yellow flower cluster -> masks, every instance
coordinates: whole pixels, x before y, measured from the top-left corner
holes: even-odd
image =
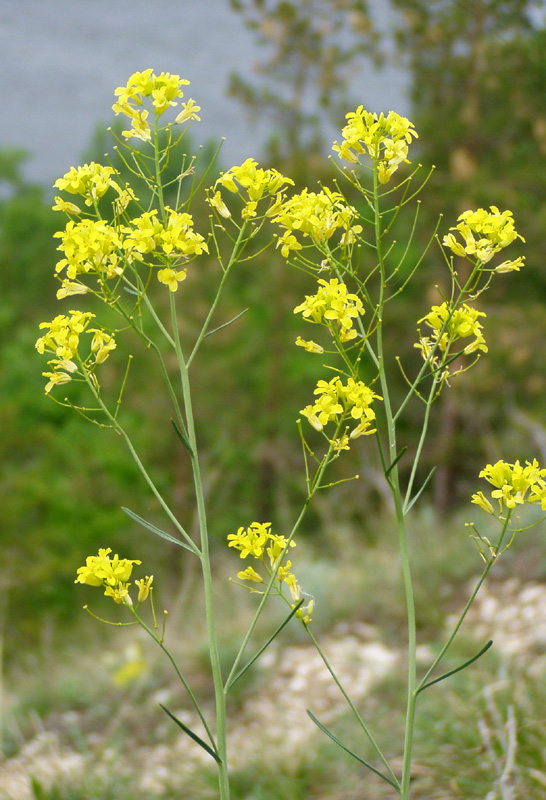
[[[319,288],[316,294],[305,297],[305,301],[294,309],[294,313],[301,313],[304,318],[311,322],[324,325],[334,334],[338,335],[341,342],[349,341],[357,336],[357,332],[353,327],[353,320],[364,313],[362,301],[356,294],[348,293],[346,285],[337,279],[326,280],[318,279]],[[299,339],[296,343],[312,352],[322,352],[315,343]]]
[[[122,247],[128,255],[143,260],[143,256],[158,250],[167,256],[175,256],[186,259],[204,252],[209,253],[208,246],[204,238],[193,230],[193,219],[189,213],[176,212],[166,206],[167,219],[163,225],[157,217],[157,211],[145,212],[139,217],[132,219],[129,226],[125,226],[122,231],[125,236]],[[158,280],[174,292],[178,287],[178,283],[184,280],[186,276],[186,270],[168,267],[159,270],[157,274]]]
[[[115,216],[119,216],[127,207],[130,201],[138,199],[130,187],[121,187],[115,177],[120,177],[118,170],[92,162],[81,167],[73,167],[61,178],[56,181],[54,187],[72,194],[84,197],[85,206],[95,206],[98,200],[105,195],[110,188],[116,190],[117,196],[113,203]],[[70,215],[80,215],[82,212],[79,206],[60,197],[55,197],[55,202],[52,210],[62,211]]]
[[[122,244],[122,239],[118,230],[103,220],[92,220],[87,218],[77,222],[70,220],[67,224],[65,230],[54,233],[54,238],[62,239],[58,249],[65,254],[65,258],[61,259],[56,266],[57,274],[65,269],[67,277],[71,282],[80,274],[86,274],[92,272],[108,279],[112,278],[122,273],[124,265],[121,252]]]
[[[126,86],[117,88],[114,94],[119,98],[112,108],[117,115],[121,113],[128,117],[131,123],[131,129],[122,133],[125,138],[137,138],[148,142],[151,138],[151,129],[148,121],[149,111],[143,107],[143,98],[149,98],[153,108],[156,118],[166,112],[169,108],[177,105],[176,101],[184,96],[181,86],[188,85],[189,81],[182,79],[177,75],[166,73],[155,74],[151,68],[141,72],[135,72],[129,79]],[[179,123],[195,119],[200,119],[197,113],[201,108],[191,99],[182,104],[182,110],[178,115],[175,122]]]
[[[204,238],[193,230],[193,220],[190,214],[176,212],[167,207],[165,225],[157,217],[157,211],[146,212],[130,221],[129,226],[115,227],[102,220],[83,219],[77,222],[70,220],[64,230],[53,235],[62,240],[59,248],[66,256],[55,265],[57,274],[65,269],[67,277],[57,295],[59,299],[72,294],[83,293],[87,290],[83,284],[73,282],[80,274],[95,273],[101,283],[104,279],[111,279],[122,274],[127,262],[127,256],[143,260],[143,256],[157,250],[167,256],[178,256],[184,260],[208,251],[208,246]],[[160,282],[167,285],[171,291],[176,291],[179,282],[186,278],[186,271],[167,267],[158,271],[157,277]]]
[[[340,145],[336,140],[332,148],[340,158],[351,163],[359,163],[359,155],[365,153],[377,164],[379,183],[386,184],[401,162],[408,163],[408,146],[417,135],[413,125],[408,119],[390,110],[387,115],[368,112],[360,105],[355,112],[346,114],[347,124],[342,130],[343,141]]]
[[[489,464],[479,473],[479,477],[483,477],[496,488],[491,494],[492,498],[498,500],[501,513],[504,505],[508,510],[525,503],[540,504],[542,511],[546,510],[546,469],[541,469],[536,459],[532,462],[526,461],[526,466],[520,465],[519,461],[510,464],[500,460],[493,465]],[[494,514],[493,506],[481,491],[472,496],[472,502],[479,506],[490,514]]]
[[[237,579],[259,584],[263,583],[277,570],[276,579],[279,584],[285,583],[288,587],[293,606],[299,602],[303,595],[297,579],[291,571],[292,562],[286,558],[286,549],[288,541],[284,536],[271,533],[271,522],[262,523],[254,522],[246,529],[240,526],[236,534],[228,534],[229,546],[239,550],[241,559],[250,555],[254,557],[265,571],[267,577],[265,578],[251,566],[237,573]],[[298,610],[297,615],[306,623],[310,623],[313,606],[312,598],[306,608]],[[291,541],[289,547],[295,547],[295,542]]]
[[[458,217],[458,224],[449,230],[457,232],[462,239],[462,244],[452,232],[444,236],[443,244],[451,249],[456,255],[464,257],[473,257],[485,264],[498,252],[509,245],[517,238],[526,241],[515,230],[512,212],[507,210],[502,212],[495,206],[491,206],[489,211],[480,208],[476,211],[467,210]],[[506,261],[495,268],[496,272],[518,271],[524,264],[524,257],[511,261]]]
[[[347,417],[357,422],[350,435],[351,440],[362,435],[368,435],[375,432],[375,428],[370,427],[375,419],[375,413],[372,407],[373,399],[383,399],[378,395],[374,394],[372,390],[361,381],[356,381],[352,378],[348,379],[347,384],[343,384],[339,376],[335,376],[331,381],[319,380],[314,393],[317,397],[315,403],[307,406],[300,411],[317,431],[321,431],[325,425],[332,421],[338,426]],[[343,441],[343,449],[348,449],[347,442]]]
[[[303,246],[296,234],[311,238],[314,243],[320,243],[330,239],[337,230],[344,231],[340,242],[344,246],[355,241],[356,235],[362,231],[362,226],[352,224],[357,216],[356,208],[346,204],[342,194],[324,187],[320,193],[311,192],[307,189],[285,201],[279,206],[272,221],[286,230],[278,239],[277,247],[281,247],[282,255],[288,258],[290,251],[301,250]]]
[[[81,167],[73,167],[61,178],[55,181],[54,187],[69,193],[85,197],[85,204],[90,207],[112,187],[120,191],[118,184],[112,179],[112,175],[119,175],[114,168],[92,162]],[[56,202],[63,202],[60,198],[56,198]],[[67,210],[57,208],[53,206],[55,210]]]
[[[90,354],[85,360],[97,365],[104,362],[112,350],[116,348],[116,343],[114,337],[103,330],[94,328],[88,328],[90,321],[96,316],[90,312],[70,311],[70,316],[59,315],[50,322],[43,322],[38,326],[42,329],[48,329],[47,333],[38,339],[35,346],[39,353],[51,352],[55,354],[56,358],[49,361],[48,365],[52,368],[53,372],[42,372],[43,376],[49,379],[44,390],[49,393],[53,386],[65,384],[72,380],[72,375],[78,371],[78,366],[73,359],[82,362],[81,357],[78,352],[81,334],[85,332],[94,333],[90,346]]]
[[[104,549],[100,548],[97,556],[91,556],[87,557],[85,566],[78,569],[75,582],[105,588],[104,594],[111,597],[117,604],[133,605],[131,598],[128,591],[131,584],[129,582],[134,564],[141,565],[141,560],[119,559],[117,554],[110,559],[111,548]],[[143,602],[148,596],[152,588],[153,576],[148,576],[135,582],[139,589],[138,603]]]
[[[424,359],[429,358],[434,347],[438,345],[439,351],[446,352],[455,341],[473,336],[474,340],[463,348],[463,354],[469,354],[480,350],[484,352],[488,351],[482,331],[482,327],[477,318],[486,316],[485,312],[480,312],[465,304],[456,309],[452,308],[449,303],[445,302],[439,306],[433,306],[431,311],[424,317],[417,322],[419,323],[426,322],[433,330],[432,337],[422,337],[414,346],[421,350]],[[433,357],[432,362],[436,367],[439,363],[438,357]]]
[[[258,202],[264,197],[276,195],[276,199],[273,209],[281,200],[281,189],[287,185],[294,185],[294,182],[274,169],[262,169],[254,159],[248,158],[239,166],[235,166],[226,172],[221,174],[213,187],[221,186],[233,193],[240,193],[241,189],[245,191],[248,199],[242,213],[243,218],[248,219],[256,216]],[[213,197],[209,199],[209,204],[227,219],[230,215],[229,210],[222,199],[220,192],[216,191]],[[272,213],[272,209],[268,209],[268,214]]]

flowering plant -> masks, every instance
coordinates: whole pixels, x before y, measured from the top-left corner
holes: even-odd
[[[165,643],[165,624],[160,634],[152,600],[155,584],[152,575],[137,579],[131,595],[131,573],[140,560],[115,557],[103,546],[77,572],[76,582],[100,588],[139,623],[169,658],[206,731],[202,737],[165,709],[179,727],[208,753],[218,768],[220,800],[229,799],[226,696],[235,683],[293,617],[297,619],[316,648],[374,750],[378,767],[363,759],[309,712],[316,725],[355,758],[382,778],[404,800],[410,797],[413,734],[419,694],[469,664],[489,647],[447,674],[432,677],[453,641],[484,578],[520,528],[513,509],[527,502],[546,510],[546,471],[535,462],[487,465],[479,475],[495,487],[490,500],[479,490],[471,501],[499,521],[500,534],[492,543],[472,523],[468,527],[485,563],[481,578],[443,648],[420,677],[416,669],[417,631],[406,520],[429,480],[417,487],[417,476],[433,403],[457,375],[473,366],[488,349],[484,332],[487,314],[476,305],[495,274],[520,270],[523,257],[490,266],[494,256],[520,238],[510,212],[493,207],[464,212],[443,239],[443,253],[452,288],[416,323],[429,329],[424,336],[417,326],[418,365],[402,370],[408,389],[396,408],[389,383],[384,338],[390,304],[416,272],[423,256],[408,270],[402,286],[394,280],[406,255],[396,263],[386,243],[390,225],[407,201],[393,205],[391,179],[401,166],[409,163],[409,149],[417,134],[412,123],[394,112],[377,115],[360,108],[347,115],[347,123],[333,149],[341,161],[340,176],[365,209],[362,214],[337,188],[291,193],[294,182],[276,170],[261,168],[252,157],[222,173],[206,193],[212,216],[209,228],[190,214],[195,162],[180,170],[175,208],[165,202],[164,170],[174,146],[201,110],[192,98],[183,102],[173,122],[163,123],[164,115],[182,100],[187,82],[178,76],[149,70],[133,74],[116,92],[115,113],[125,115],[130,125],[119,141],[134,175],[146,185],[150,199],[145,203],[113,167],[93,163],[69,170],[54,186],[71,198],[56,197],[54,208],[70,217],[64,229],[56,234],[62,256],[56,267],[59,301],[92,295],[103,302],[120,327],[101,326],[94,312],[71,310],[41,324],[36,349],[47,358],[45,393],[103,427],[109,426],[122,437],[140,472],[178,535],[174,536],[125,508],[129,516],[152,533],[188,551],[200,563],[216,714],[211,723]],[[280,531],[270,522],[244,522],[236,532],[226,532],[228,545],[246,563],[235,581],[261,599],[227,675],[222,672],[218,650],[207,514],[191,391],[190,368],[210,327],[225,285],[239,261],[252,257],[258,233],[278,249],[284,259],[311,275],[311,292],[294,309],[304,328],[313,324],[322,343],[297,337],[296,344],[322,363],[317,383],[298,420],[305,470],[304,500],[290,531]],[[395,769],[345,690],[311,630],[315,602],[296,577],[291,559],[298,528],[316,493],[329,487],[325,477],[329,466],[365,436],[373,439],[394,504],[407,613],[408,653],[406,728],[400,770]],[[114,401],[102,385],[103,364],[116,352],[118,338],[132,331],[159,363],[173,411],[173,427],[191,465],[199,538],[179,519],[140,458],[122,422],[120,410],[127,374]],[[221,270],[217,292],[193,341],[182,338],[178,316],[187,301],[183,285],[194,262],[214,256]],[[423,402],[420,438],[404,486],[398,469],[407,449],[399,443],[402,414],[413,397]],[[286,618],[252,658],[245,650],[268,597],[274,595],[286,604]],[[83,384],[93,402],[78,406],[57,394],[75,382]],[[153,624],[146,623],[139,606],[149,599]],[[372,266],[362,269],[360,250],[367,250]],[[415,173],[400,179],[406,193]],[[229,241],[230,255],[226,259],[222,242]],[[166,134],[167,145],[160,146],[160,134]],[[103,213],[109,197],[111,212]],[[468,262],[462,271],[457,259]]]

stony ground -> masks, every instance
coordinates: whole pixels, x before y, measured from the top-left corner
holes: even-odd
[[[116,710],[115,725],[125,730],[123,744],[114,746],[115,735],[105,739],[111,743],[105,748],[103,732],[91,731],[82,735],[84,742],[77,747],[72,736],[67,738],[66,731],[85,730],[88,726],[82,712],[69,711],[37,722],[36,733],[22,745],[16,756],[0,761],[0,800],[37,800],[30,786],[32,775],[45,788],[54,785],[80,785],[84,775],[92,770],[94,775],[107,781],[109,774],[130,781],[138,797],[162,796],[172,787],[186,785],[197,772],[209,766],[209,756],[185,736],[172,736],[172,723],[166,718],[153,724],[148,721],[157,718],[157,702],[169,703],[169,690],[161,689],[149,693],[137,715],[145,729],[127,735],[135,721],[134,708]],[[275,642],[262,658],[260,679],[239,697],[230,736],[233,769],[241,769],[264,758],[287,767],[322,736],[306,714],[308,708],[327,726],[347,709],[347,704],[316,651],[305,643],[281,648]],[[522,584],[513,579],[483,587],[467,619],[479,643],[493,638],[496,650],[508,659],[529,662],[531,669],[543,670],[546,657],[546,585],[535,583]],[[373,626],[357,623],[338,626],[320,641],[342,684],[355,702],[360,703],[381,679],[404,667],[404,653],[387,646]],[[187,725],[199,732],[199,723],[188,707],[171,709]],[[419,655],[426,660],[430,657],[425,647]],[[448,628],[454,621],[447,619]]]

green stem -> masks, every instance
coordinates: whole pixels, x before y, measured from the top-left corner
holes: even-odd
[[[407,698],[402,777],[400,788],[400,800],[408,800],[409,794],[415,709],[416,665],[416,627],[415,608],[405,521],[400,490],[398,465],[397,463],[388,475],[395,506],[399,541],[402,574],[406,604],[408,632]],[[379,187],[377,169],[375,167],[373,198],[375,236],[377,256],[380,273],[380,288],[378,308],[378,323],[376,332],[377,350],[380,383],[382,391],[388,441],[390,464],[394,463],[397,456],[396,425],[391,406],[387,378],[385,370],[382,333],[386,283],[386,269],[382,252],[382,241],[381,218],[379,206]]]
[[[220,761],[218,765],[220,800],[228,800],[230,795],[227,758],[226,723],[226,699],[224,691],[218,647],[213,599],[213,589],[210,559],[208,530],[203,487],[199,463],[188,368],[181,348],[174,293],[170,295],[173,336],[180,374],[188,438],[191,448],[191,456],[193,476],[200,532],[201,550],[200,556],[203,580],[207,632],[212,675],[215,695],[216,709],[217,740],[216,747]]]

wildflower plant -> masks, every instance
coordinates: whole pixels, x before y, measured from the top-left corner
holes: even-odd
[[[113,167],[93,163],[72,169],[54,184],[61,193],[53,207],[70,218],[59,234],[58,299],[73,306],[90,293],[107,307],[106,326],[90,311],[70,310],[43,324],[35,347],[47,360],[45,393],[102,427],[110,427],[121,436],[145,481],[177,534],[170,534],[126,508],[127,514],[150,532],[184,549],[200,563],[215,706],[214,720],[208,718],[167,646],[151,603],[152,623],[147,624],[138,607],[153,595],[153,576],[130,580],[139,560],[119,557],[103,546],[77,570],[76,582],[100,588],[154,639],[170,660],[206,731],[202,737],[164,709],[180,728],[208,753],[217,766],[220,800],[229,799],[226,697],[233,686],[293,617],[298,620],[317,649],[375,754],[371,764],[309,712],[317,726],[351,755],[386,781],[402,800],[410,798],[413,737],[419,694],[478,659],[488,646],[448,673],[437,673],[484,578],[521,528],[513,511],[528,502],[546,510],[546,471],[535,462],[487,465],[479,475],[492,485],[491,499],[480,489],[471,501],[498,521],[499,535],[492,543],[470,522],[469,529],[486,566],[464,610],[440,652],[420,675],[416,664],[417,630],[406,519],[431,478],[418,485],[418,471],[434,402],[456,377],[488,352],[485,315],[479,300],[495,274],[520,270],[523,257],[495,264],[496,255],[519,239],[511,213],[494,207],[464,212],[440,243],[435,230],[427,249],[438,243],[451,289],[421,317],[410,334],[421,357],[416,365],[399,365],[406,383],[406,394],[395,402],[388,378],[389,365],[398,361],[385,351],[384,326],[388,325],[390,305],[423,263],[424,253],[406,270],[403,282],[395,279],[408,255],[410,242],[397,262],[388,243],[391,224],[424,187],[412,188],[416,169],[392,185],[394,174],[410,161],[410,148],[417,134],[412,123],[394,112],[377,115],[360,108],[350,114],[333,151],[341,161],[338,184],[345,180],[352,195],[359,197],[359,210],[345,198],[339,186],[294,192],[294,182],[274,169],[261,168],[252,157],[224,172],[205,190],[211,219],[193,219],[190,202],[202,186],[196,181],[195,162],[181,164],[174,207],[165,202],[164,172],[173,150],[201,109],[193,99],[183,100],[187,80],[149,69],[132,75],[125,86],[117,89],[113,110],[129,122],[118,143],[136,183],[130,186]],[[317,380],[297,421],[305,468],[301,507],[290,530],[279,530],[272,522],[242,520],[238,531],[226,531],[227,547],[244,562],[233,581],[257,596],[256,611],[227,674],[222,671],[218,649],[207,513],[189,372],[205,337],[216,333],[211,323],[224,287],[237,264],[254,256],[258,231],[264,244],[310,276],[310,293],[293,308],[301,320],[301,334],[296,341],[317,363]],[[397,769],[380,745],[380,735],[364,721],[324,654],[312,631],[314,600],[300,583],[293,564],[296,533],[315,495],[331,487],[327,469],[365,436],[376,446],[394,505],[406,606],[408,635],[406,726]],[[173,412],[173,429],[191,466],[199,538],[190,534],[188,521],[179,519],[138,454],[123,422],[123,399],[128,367],[114,398],[101,387],[105,361],[116,357],[117,340],[134,334],[158,362]],[[189,302],[184,280],[202,258],[217,260],[219,280],[216,294],[193,339],[181,335],[180,317]],[[252,657],[247,648],[266,602],[274,595],[287,605],[284,620]],[[402,479],[400,467],[407,457],[399,432],[405,409],[416,399],[423,409],[418,445]],[[74,381],[85,385],[90,403],[77,405],[64,395]],[[149,201],[141,203],[136,185],[146,185]],[[311,324],[318,340],[303,338]],[[110,215],[103,214],[105,200],[110,204]]]

